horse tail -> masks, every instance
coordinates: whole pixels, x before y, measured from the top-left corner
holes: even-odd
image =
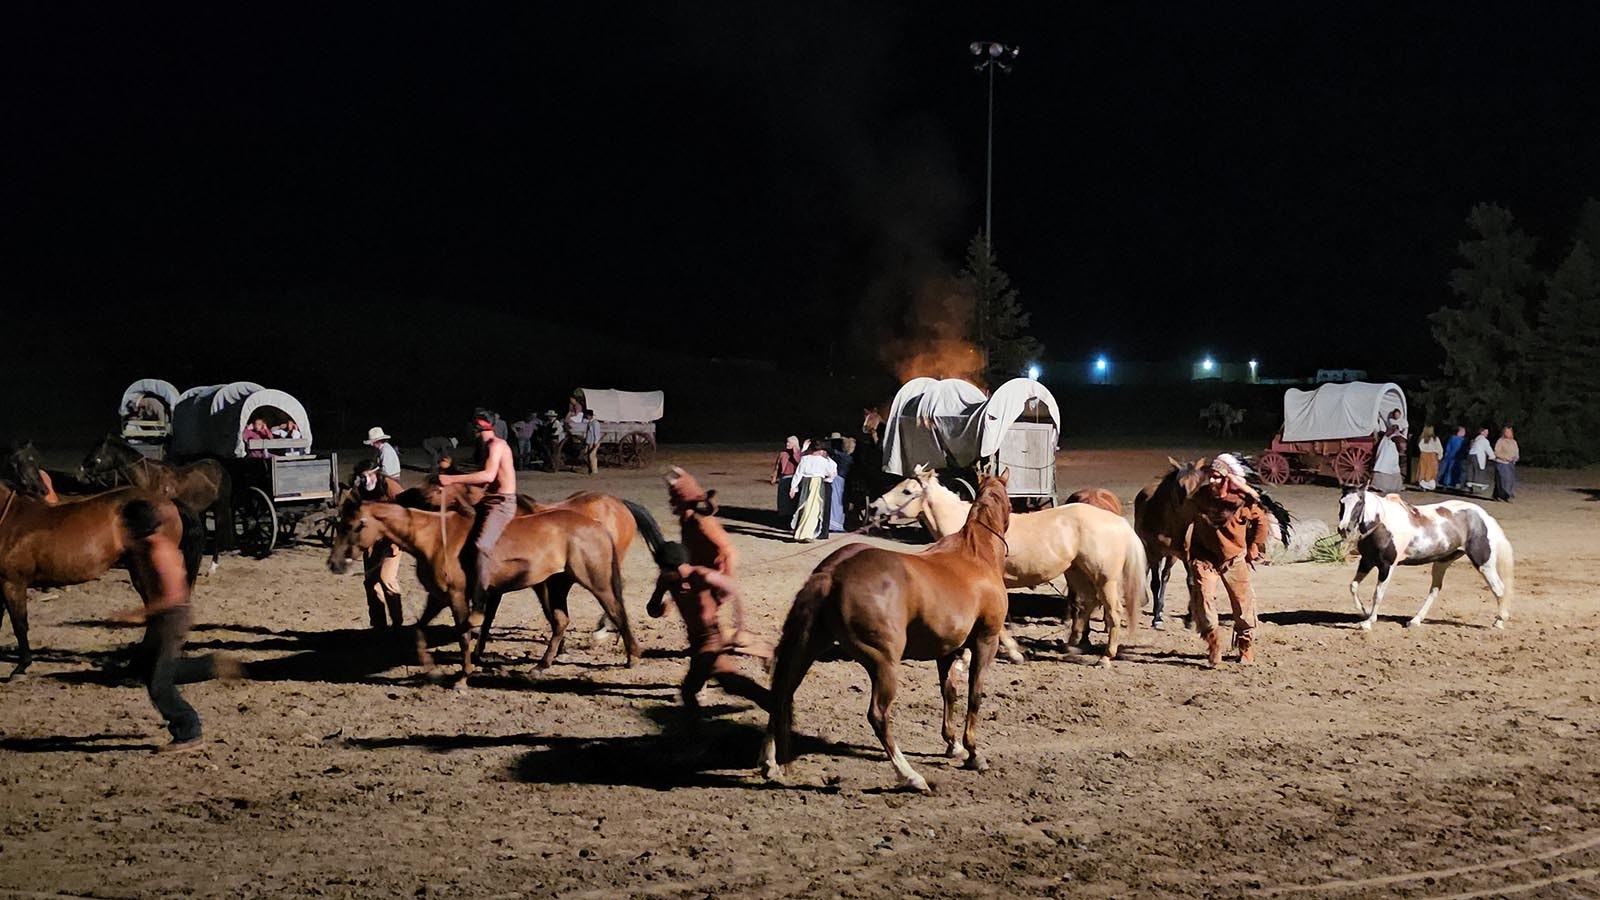
[[[665,537],[654,517],[645,507],[633,501],[624,499],[622,503],[627,507],[635,522],[641,537],[645,542],[653,558],[659,566],[661,562],[659,551],[666,542]]]
[[[618,612],[618,621],[615,623],[623,639],[625,651],[628,656],[630,666],[639,655],[638,646],[633,634],[623,595],[623,579],[621,569],[621,555],[613,542],[610,557],[611,562],[610,582],[612,594],[615,599]]]
[[[819,613],[833,593],[833,575],[831,569],[813,573],[799,591],[785,619],[773,664],[766,765],[783,766],[794,758],[791,743],[793,720],[793,696],[808,672],[817,655]],[[777,772],[769,769],[764,772],[769,777],[777,777]]]
[[[1122,582],[1125,621],[1131,635],[1135,629],[1143,606],[1153,600],[1148,560],[1143,540],[1130,529],[1126,540],[1127,548],[1124,560]]]
[[[204,551],[205,531],[203,519],[183,503],[172,503],[179,515],[181,524],[180,549],[183,557],[188,585],[192,588],[197,579]]]
[[[1496,528],[1494,539],[1494,556],[1496,572],[1502,584],[1502,590],[1498,598],[1498,607],[1496,624],[1502,624],[1509,616],[1509,608],[1514,590],[1514,552],[1502,529]]]

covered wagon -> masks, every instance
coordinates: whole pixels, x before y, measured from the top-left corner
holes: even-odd
[[[172,435],[172,414],[180,396],[179,390],[171,383],[161,379],[146,378],[135,381],[124,390],[118,405],[121,436],[146,456],[159,459],[163,457]]]
[[[600,447],[597,460],[602,465],[636,469],[649,465],[654,458],[656,449],[656,422],[664,417],[664,393],[660,391],[635,392],[610,389],[579,388],[573,395],[584,407],[593,411],[600,430]],[[582,446],[583,442],[581,434],[568,442],[568,446]]]
[[[249,382],[233,383],[192,388],[180,395],[173,409],[171,456],[179,462],[208,457],[221,460],[232,476],[235,529],[241,551],[258,556],[268,555],[280,541],[294,538],[305,524],[319,528],[325,525],[339,489],[336,454],[314,454],[312,425],[303,405],[293,395]],[[294,423],[298,433],[266,438],[246,433],[246,427],[259,418],[274,427]]]
[[[1036,505],[1055,505],[1055,455],[1060,434],[1061,416],[1058,404],[1047,388],[1033,379],[1019,378],[1010,380],[988,395],[976,386],[959,379],[936,379],[924,377],[908,381],[897,393],[885,423],[883,471],[895,476],[908,476],[918,465],[940,471],[942,480],[968,499],[975,497],[976,476],[979,471],[1008,472],[1010,497]]]
[[[1325,384],[1311,391],[1289,389],[1284,395],[1284,424],[1257,461],[1257,468],[1263,480],[1275,485],[1304,482],[1319,476],[1331,476],[1344,486],[1357,486],[1364,482],[1370,470],[1377,438],[1383,434],[1391,413],[1398,410],[1402,421],[1406,421],[1407,409],[1404,391],[1394,383],[1355,383]]]

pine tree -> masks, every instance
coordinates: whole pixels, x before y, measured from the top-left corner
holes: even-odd
[[[1600,459],[1600,411],[1595,400],[1600,397],[1600,263],[1581,233],[1566,259],[1548,281],[1547,292],[1530,356],[1535,390],[1532,414],[1525,438],[1529,456],[1560,465],[1582,464]]]
[[[997,385],[1025,371],[1028,365],[1038,359],[1044,347],[1026,332],[1031,317],[1023,310],[1016,290],[1010,286],[1009,276],[999,268],[994,252],[986,237],[980,233],[969,244],[965,268],[959,276],[974,298],[974,341],[985,354],[986,363],[982,375],[989,385]]]
[[[1460,306],[1445,306],[1431,315],[1433,334],[1445,353],[1441,379],[1426,384],[1431,409],[1448,421],[1473,426],[1522,421],[1530,404],[1530,379],[1528,356],[1534,338],[1527,313],[1541,280],[1531,261],[1537,242],[1518,228],[1509,210],[1490,204],[1479,204],[1466,220],[1476,237],[1460,243],[1458,251],[1467,264],[1452,271],[1450,283],[1453,292],[1463,300]]]

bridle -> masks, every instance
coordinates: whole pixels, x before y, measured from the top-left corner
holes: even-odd
[[[927,495],[926,489],[923,485],[920,479],[912,479],[916,481],[919,490],[903,503],[896,507],[888,511],[887,515],[891,517],[899,515],[914,502],[920,499],[925,499]]]
[[[1000,532],[979,517],[974,516],[969,520],[981,526],[999,538],[1006,551],[1006,555],[1009,555],[1009,543],[1005,535]]]

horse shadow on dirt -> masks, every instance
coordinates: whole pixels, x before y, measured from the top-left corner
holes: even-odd
[[[144,740],[145,735],[136,733],[98,733],[87,735],[66,735],[26,738],[10,736],[0,738],[0,751],[24,753],[51,753],[60,752],[91,753],[145,751],[156,749],[157,744]]]
[[[1573,492],[1586,496],[1587,500],[1591,502],[1600,502],[1600,488],[1571,488]]]
[[[1281,626],[1309,625],[1359,631],[1359,624],[1366,617],[1356,612],[1345,612],[1325,610],[1284,610],[1259,614],[1259,620]],[[1464,628],[1476,627],[1471,623],[1448,619],[1429,619],[1423,627],[1430,628],[1439,626]],[[1404,626],[1412,617],[1402,614],[1383,614],[1378,616],[1377,622]]]

